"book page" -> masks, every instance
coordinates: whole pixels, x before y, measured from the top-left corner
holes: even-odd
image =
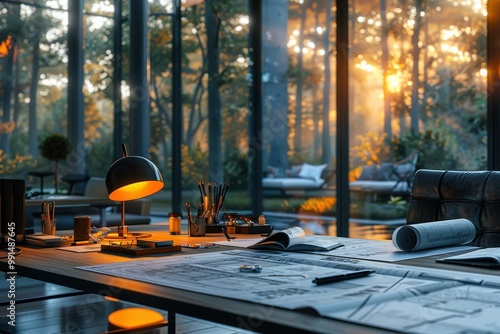
[[[257,248],[280,249],[285,250],[294,245],[300,244],[304,241],[305,237],[305,233],[303,229],[299,227],[292,227],[275,233],[261,241],[249,247],[250,248]]]
[[[474,224],[470,221],[466,219],[454,219],[448,220],[399,226],[392,235],[392,241],[395,247],[403,251],[414,251],[445,246],[456,245],[468,243],[474,239],[476,232]]]
[[[289,247],[288,250],[293,251],[322,251],[326,252],[330,250],[335,249],[343,245],[335,238],[327,236],[307,235],[302,243]]]
[[[436,260],[439,262],[449,262],[458,263],[462,262],[465,264],[477,265],[481,265],[482,261],[496,264],[500,265],[500,247],[495,247],[491,248],[486,248],[459,255],[444,258]],[[484,265],[488,265],[485,262]],[[477,261],[477,263],[474,262]]]

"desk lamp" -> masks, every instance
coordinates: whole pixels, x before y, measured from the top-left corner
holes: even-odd
[[[126,237],[128,233],[128,228],[125,224],[125,201],[129,201],[138,199],[149,196],[159,191],[163,188],[164,184],[161,174],[156,165],[146,158],[138,156],[128,156],[124,143],[122,146],[122,157],[113,163],[109,168],[107,172],[105,181],[109,199],[113,201],[117,201],[121,202],[121,224],[118,228],[118,237]]]

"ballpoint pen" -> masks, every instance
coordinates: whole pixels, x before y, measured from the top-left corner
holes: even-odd
[[[274,225],[272,225],[271,224],[270,229],[267,234],[262,234],[261,236],[265,238],[269,237],[269,235],[270,237],[274,229]]]
[[[225,236],[227,240],[228,241],[232,241],[230,240],[237,238],[233,236],[232,238],[223,227],[222,229],[221,227],[221,229]]]
[[[316,277],[312,282],[318,285],[326,284],[336,282],[367,276],[374,272],[373,270],[365,269],[364,270],[360,270],[346,273],[329,276],[321,277]]]

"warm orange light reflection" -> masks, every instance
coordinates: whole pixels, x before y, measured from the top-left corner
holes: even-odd
[[[387,86],[389,90],[389,91],[394,93],[396,92],[400,92],[401,88],[401,80],[400,76],[396,75],[388,75],[387,78]]]
[[[143,181],[124,186],[114,191],[109,194],[109,199],[113,201],[126,201],[133,200],[149,196],[161,190],[164,186],[163,182],[159,181]]]
[[[144,308],[136,307],[132,307],[115,311],[110,314],[108,318],[109,326],[111,330],[120,329],[131,329],[154,325],[163,323],[165,319],[162,314],[154,310]]]
[[[0,57],[4,57],[8,55],[10,50],[12,47],[11,36],[7,36],[6,40],[1,43],[0,46]]]

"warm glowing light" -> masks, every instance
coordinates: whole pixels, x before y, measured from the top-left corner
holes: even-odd
[[[113,201],[127,201],[131,199],[134,199],[146,197],[159,191],[164,187],[164,183],[160,181],[144,181],[126,185],[117,189],[109,194],[109,199]]]
[[[400,92],[401,88],[401,74],[399,71],[398,74],[396,74],[388,75],[386,80],[387,88],[388,88],[390,92],[395,93]]]
[[[368,63],[364,60],[354,66],[357,68],[368,72],[373,72],[375,69],[376,68],[372,65]]]
[[[131,307],[118,310],[111,313],[108,318],[109,326],[113,329],[136,329],[145,326],[159,324],[163,323],[165,320],[162,314],[154,310],[143,308],[135,307]]]
[[[241,15],[240,17],[239,15],[239,23],[242,25],[248,25],[250,22],[249,16],[245,15]]]
[[[67,87],[68,81],[68,79],[63,77],[62,75],[51,75],[49,76],[42,74],[40,76],[40,85],[48,87],[53,87],[62,88]]]
[[[126,99],[130,97],[130,86],[125,83],[125,81],[122,81],[121,84],[121,89],[120,89],[122,93],[121,94],[123,99]]]
[[[441,30],[441,39],[446,41],[453,37],[455,34],[454,30],[450,29],[449,30],[445,29]],[[452,28],[451,26],[450,28]]]
[[[316,46],[314,42],[310,41],[309,40],[306,44],[308,48],[313,49],[315,49]]]
[[[0,46],[0,58],[8,55],[10,50],[12,47],[11,36],[7,36],[6,40],[1,43]]]

